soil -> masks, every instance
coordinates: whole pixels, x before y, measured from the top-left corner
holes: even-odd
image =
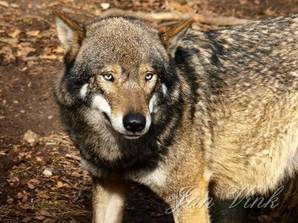
[[[51,10],[59,9],[84,21],[89,18],[102,13],[105,7],[147,11],[166,11],[174,10],[182,12],[192,11],[197,13],[230,16],[255,20],[273,16],[288,15],[292,13],[298,13],[298,0],[222,0],[184,0],[174,1],[144,0],[131,1],[117,0],[110,1],[92,0],[86,1],[70,0],[0,0],[0,222],[90,222],[91,216],[91,182],[89,174],[81,168],[79,155],[64,131],[59,119],[58,110],[52,92],[53,81],[63,68],[62,57],[63,53],[57,39]],[[172,216],[164,213],[168,206],[145,187],[134,185],[125,212],[124,222],[173,222]],[[298,209],[297,177],[284,184],[286,188],[280,197],[282,202],[278,209],[253,209],[242,211],[250,222],[296,222]],[[214,209],[213,214],[215,219],[221,218],[222,222],[225,215]],[[233,220],[225,222],[241,222]]]

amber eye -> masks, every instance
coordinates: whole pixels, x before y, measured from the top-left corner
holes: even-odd
[[[114,79],[113,75],[110,73],[105,73],[104,75],[103,73],[103,78],[108,81],[111,81],[111,83]]]
[[[155,74],[150,72],[145,75],[145,79],[146,81],[150,81],[152,79],[154,75]]]

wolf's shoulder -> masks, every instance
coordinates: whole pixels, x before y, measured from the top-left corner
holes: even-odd
[[[227,88],[234,91],[241,89],[241,91],[253,88],[257,90],[271,89],[273,91],[279,89],[283,92],[290,90],[294,91],[298,91],[298,64],[297,60],[298,52],[298,15],[293,15],[286,17],[281,17],[273,18],[218,30],[205,32],[194,30],[190,30],[186,36],[180,43],[177,55],[178,63],[191,68],[193,76],[199,77],[205,74],[212,83],[216,83],[216,87]]]

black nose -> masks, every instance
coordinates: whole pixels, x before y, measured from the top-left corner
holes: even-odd
[[[123,120],[123,124],[126,130],[133,132],[137,132],[142,131],[145,127],[146,123],[146,119],[143,115],[139,114],[128,114],[124,116]]]

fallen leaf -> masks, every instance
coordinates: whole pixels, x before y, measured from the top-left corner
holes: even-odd
[[[38,143],[39,139],[39,135],[38,135],[32,131],[30,130],[29,130],[24,134],[23,139],[24,141],[28,143],[32,146],[36,145]]]
[[[44,199],[48,199],[51,197],[49,196],[47,191],[41,191],[39,192],[38,192],[37,196],[40,198]]]
[[[35,185],[29,182],[27,182],[27,185],[29,189],[35,189]]]
[[[176,11],[184,13],[193,13],[193,9],[190,5],[186,4],[182,4],[178,2],[174,1],[167,1],[166,4],[166,8],[170,10],[171,11]]]
[[[31,44],[29,43],[22,43],[18,45],[17,56],[20,57],[27,57],[28,54],[32,52],[34,52],[37,50],[29,45]]]
[[[79,161],[81,161],[81,160],[80,156],[71,154],[66,154],[65,157],[71,159]]]
[[[36,161],[39,162],[44,163],[44,158],[40,156],[36,156]]]
[[[32,179],[28,181],[27,184],[28,188],[33,189],[35,189],[36,185],[40,184],[40,181],[36,179]]]
[[[57,60],[59,57],[55,55],[41,55],[40,57],[41,59],[52,60]]]
[[[32,222],[32,217],[25,217],[22,221],[23,223]]]
[[[0,1],[0,6],[7,7],[9,7],[9,4],[5,1]]]
[[[47,168],[45,168],[43,172],[43,176],[44,175],[47,177],[51,177],[53,174],[51,169]]]
[[[268,16],[275,16],[276,15],[276,11],[270,7],[269,8],[265,10],[265,14]]]
[[[52,223],[53,221],[52,217],[54,216],[51,216],[51,218],[46,218],[45,221],[44,219],[42,223]],[[72,223],[76,223],[74,222],[69,222]]]
[[[24,198],[23,197],[23,194],[20,192],[17,193],[17,198],[20,199]]]
[[[40,184],[40,180],[36,179],[31,179],[30,181],[35,184],[38,185],[36,184]]]
[[[22,201],[23,203],[27,201],[28,201],[29,195],[28,197],[28,193],[24,192],[26,193],[23,193]]]
[[[20,183],[20,179],[17,177],[14,177],[7,179],[7,181],[11,187],[18,187]]]
[[[40,210],[39,214],[43,216],[50,217],[51,217],[51,215],[47,210],[43,209],[41,210]]]
[[[40,31],[38,30],[34,30],[26,32],[27,35],[30,36],[35,37],[39,35],[40,33]]]
[[[33,218],[37,220],[43,220],[47,218],[41,215],[38,215]]]
[[[14,8],[18,8],[21,7],[17,4],[13,3],[9,4],[12,5],[10,6]]]
[[[101,3],[100,5],[103,10],[106,10],[110,8],[110,3]]]
[[[21,31],[22,30],[16,29],[15,30],[7,35],[11,36],[9,37],[16,38],[20,35]]]
[[[15,61],[16,58],[11,48],[7,46],[5,46],[1,48],[0,51],[0,56],[1,54],[4,58],[4,60],[8,62]]]
[[[13,38],[4,38],[0,37],[0,42],[3,42],[8,44],[14,47],[17,47],[18,43],[18,40]]]
[[[60,46],[56,47],[53,51],[55,53],[64,53],[65,50],[61,47]]]
[[[13,198],[9,197],[6,202],[9,204],[13,204],[14,201]]]
[[[66,183],[61,182],[63,181],[58,181],[56,187],[59,188],[65,187],[69,187],[70,186]]]

